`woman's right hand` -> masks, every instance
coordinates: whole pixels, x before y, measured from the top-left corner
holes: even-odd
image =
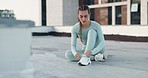
[[[79,60],[81,59],[81,54],[78,53],[74,56]]]

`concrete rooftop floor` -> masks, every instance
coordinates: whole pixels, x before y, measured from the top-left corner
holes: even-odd
[[[34,67],[35,72],[34,73],[35,78],[148,78],[148,42],[132,42],[112,41],[106,41],[106,49],[105,56],[107,57],[106,62],[97,62],[93,61],[91,65],[87,66],[79,66],[78,67],[77,62],[71,62],[67,60],[64,56],[64,52],[67,50],[70,50],[70,37],[64,37],[46,36],[33,36],[32,39],[32,51],[33,55],[31,57],[31,61]],[[78,38],[78,43],[77,48],[81,48],[81,44]]]

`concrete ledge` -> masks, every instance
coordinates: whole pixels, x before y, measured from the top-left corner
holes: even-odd
[[[60,32],[54,32],[42,33],[35,32],[31,34],[34,36],[49,36],[47,35],[58,36],[67,37],[71,37],[71,34],[70,33]]]
[[[144,37],[142,36],[147,37],[148,37],[148,26],[143,26],[135,25],[131,25],[129,26],[125,25],[119,26],[121,25],[118,25],[114,26],[102,26],[102,30],[104,34],[108,34],[121,35],[134,36]]]
[[[44,33],[42,34],[55,31],[55,28],[52,26],[40,26],[32,28],[32,32],[35,33]]]
[[[124,41],[137,42],[148,42],[148,37],[137,36],[133,36],[121,35],[117,35],[111,34],[113,35],[108,34],[110,35],[103,35],[105,36],[105,40],[111,40],[120,41]],[[70,33],[60,32],[49,32],[47,33],[32,33],[33,36],[46,36],[50,35],[55,36],[70,37],[71,37],[71,34]]]
[[[122,41],[126,41],[135,42],[148,42],[148,37],[137,36],[133,36],[121,35],[115,35],[111,34],[113,35],[105,35],[105,39],[108,40]]]
[[[126,41],[137,42],[148,42],[148,26],[140,26],[136,25],[128,26],[121,26],[115,25],[117,26],[101,26],[103,32],[105,36],[105,39],[108,40]],[[70,33],[72,28],[72,26],[46,26],[44,27],[37,27],[33,28],[32,33],[33,36],[46,36],[50,35],[57,36],[62,36],[71,37]]]

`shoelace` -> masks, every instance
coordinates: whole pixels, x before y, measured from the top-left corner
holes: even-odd
[[[89,59],[86,55],[82,55],[81,59],[78,63],[79,65],[84,66],[91,64],[90,57]],[[83,65],[82,60],[86,60],[85,61],[86,64],[84,64]],[[88,63],[88,64],[87,65],[87,63]]]

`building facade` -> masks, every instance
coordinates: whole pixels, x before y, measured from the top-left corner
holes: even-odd
[[[92,12],[92,16],[91,19],[96,21],[100,23],[102,25],[147,25],[148,23],[146,20],[148,19],[147,15],[148,13],[146,8],[148,8],[148,0],[79,0],[79,5],[89,5],[89,8],[90,6]]]
[[[42,4],[42,6],[46,4],[46,6],[45,5],[43,9],[42,10],[42,12],[43,14],[43,10],[44,9],[46,8],[46,15],[42,15],[42,17],[46,16],[46,25],[49,26],[63,26],[72,25],[78,21],[77,16],[77,10],[78,4],[78,0],[57,0],[59,1],[53,0],[42,0],[42,3],[46,3],[44,4]]]
[[[7,10],[0,10],[0,19],[15,19],[15,13],[14,15],[13,10],[9,10],[5,9]]]
[[[148,20],[147,22],[148,16],[148,11],[147,13],[148,5],[148,0],[74,0],[76,1],[70,0],[61,0],[57,2],[58,1],[50,0],[42,0],[42,4],[44,2],[46,2],[46,6],[43,7],[46,7],[47,14],[46,15],[47,16],[46,19],[47,25],[61,25],[65,26],[66,25],[71,25],[75,23],[72,23],[78,21],[76,17],[77,17],[76,14],[78,5],[88,5],[91,9],[91,20],[94,20],[98,22],[102,25],[148,25]],[[60,13],[56,15],[58,16],[53,17],[53,16],[56,13]],[[72,19],[76,21],[70,22],[70,21]],[[52,21],[52,19],[54,19],[57,21]],[[45,15],[41,15],[43,16],[41,17],[45,17]],[[42,7],[44,11],[45,8]],[[66,23],[63,21],[67,21]],[[45,5],[44,3],[43,5]],[[58,21],[57,19],[58,17]],[[42,20],[44,20],[43,18]],[[68,19],[69,18],[71,19]]]
[[[59,0],[58,2],[54,0],[48,0],[46,6],[48,6],[46,10],[48,10],[46,16],[47,14],[47,20],[46,18],[47,24],[47,26],[54,26],[56,32],[67,32],[69,33],[73,25],[77,22],[78,22],[77,14],[77,10],[79,5],[87,5],[89,6],[91,11],[91,15],[90,19],[93,20],[94,20],[101,24],[104,35],[106,35],[113,36],[112,38],[119,38],[115,37],[114,36],[124,35],[123,36],[133,36],[140,37],[143,39],[137,39],[143,41],[144,41],[143,38],[144,37],[148,38],[148,0]],[[56,13],[60,14],[56,16],[52,16],[56,14]],[[134,41],[135,38],[131,39]],[[126,39],[123,37],[122,37],[122,39]],[[53,18],[54,20],[54,21],[52,20]],[[63,22],[66,21],[68,22]],[[110,36],[109,38],[111,38]],[[68,19],[65,19],[66,18]]]
[[[13,16],[13,13],[15,14],[14,17],[15,15],[16,20],[29,20],[34,21],[36,26],[40,26],[41,24],[40,18],[41,20],[40,15],[41,17],[40,13],[41,15],[40,10],[40,1],[42,0],[0,0],[0,10],[4,10],[6,11],[3,11],[2,16],[2,18],[3,16],[4,18],[6,13],[6,17],[11,17]],[[10,13],[10,11],[8,12],[7,10],[13,10],[11,11]],[[13,12],[11,15],[11,12],[13,11]]]
[[[77,22],[78,22],[77,13],[78,4],[79,5],[89,5],[89,6],[91,9],[91,20],[94,20],[98,22],[102,25],[127,25],[148,25],[148,0],[57,0],[59,1],[53,0],[17,0],[9,1],[11,0],[6,0],[4,1],[0,1],[1,8],[0,6],[0,8],[1,10],[10,9],[14,11],[16,19],[23,20],[30,20],[35,21],[36,26],[71,26]],[[13,3],[16,2],[17,2],[17,4]],[[25,5],[28,4],[27,6]]]

